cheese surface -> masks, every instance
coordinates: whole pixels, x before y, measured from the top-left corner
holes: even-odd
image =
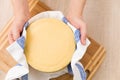
[[[63,22],[57,19],[51,18],[43,18],[45,19],[40,19],[35,21],[28,26],[27,31],[26,39],[25,44],[25,52],[26,58],[28,62],[34,69],[45,72],[54,72],[59,70],[62,69],[68,65],[70,61],[75,50],[75,43],[73,31],[70,29],[68,25],[67,25]]]

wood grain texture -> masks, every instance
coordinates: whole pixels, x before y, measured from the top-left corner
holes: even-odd
[[[87,0],[86,6],[84,10],[84,18],[88,26],[87,29],[89,35],[97,41],[102,44],[103,44],[107,52],[106,53],[106,57],[100,68],[97,72],[93,78],[93,80],[119,80],[120,78],[120,70],[118,70],[120,67],[120,34],[120,4],[119,6],[120,0]]]
[[[89,37],[89,38],[91,42],[91,44],[88,48],[85,55],[84,56],[81,61],[84,67],[85,67],[85,71],[87,72],[88,76],[87,75],[87,80],[91,80],[93,76],[101,64],[105,56],[105,49],[102,47],[104,46],[102,46],[96,42],[96,41]],[[1,50],[0,52],[3,53],[3,52],[9,54],[3,50],[9,45],[7,39],[7,34],[10,28],[10,25],[14,18],[12,18],[4,28],[1,32],[0,35],[0,50]],[[44,4],[34,0],[28,0],[30,1],[29,3],[31,14],[31,16],[33,16],[38,13],[44,11],[51,10],[50,8],[44,5]],[[69,74],[65,74],[61,76],[56,78],[50,80],[72,80],[72,76]],[[11,59],[13,58],[10,58],[12,63],[13,62],[15,62]],[[0,68],[4,70],[4,67],[2,67]],[[2,65],[3,63],[4,62],[0,62]]]
[[[6,47],[10,46],[9,45],[7,38],[7,35],[9,31],[10,27],[11,24],[14,18],[12,18],[5,27],[5,29],[4,27],[0,34],[0,56],[1,64],[3,65],[0,66],[1,70],[4,70],[2,71],[6,72],[12,67],[16,65],[17,63],[6,50]],[[30,10],[31,12],[33,8],[38,2],[38,0],[34,1],[35,0],[30,0],[29,2]]]

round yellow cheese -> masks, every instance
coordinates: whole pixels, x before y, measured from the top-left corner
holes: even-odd
[[[62,69],[68,65],[70,61],[75,50],[75,44],[74,35],[71,29],[63,22],[57,19],[51,18],[47,18],[43,19],[40,19],[30,24],[27,29],[27,32],[25,44],[25,53],[28,63],[35,69],[40,70],[38,71],[49,72],[54,72],[59,70]]]

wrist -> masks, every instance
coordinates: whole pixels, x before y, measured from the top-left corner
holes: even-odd
[[[70,20],[76,18],[83,19],[83,18],[82,14],[78,14],[74,12],[69,11],[66,16],[68,20],[69,19]]]
[[[71,24],[78,29],[80,29],[80,25],[85,26],[86,26],[86,23],[84,21],[82,16],[71,15],[67,15],[66,17]]]
[[[83,16],[71,14],[67,14],[66,18],[71,22],[76,19],[80,19],[83,20]]]
[[[18,13],[15,13],[15,19],[20,20],[21,22],[21,20],[26,22],[30,17],[30,15],[29,11],[22,12],[22,11]]]
[[[14,21],[20,22],[24,22],[24,23],[29,20],[30,16],[29,18],[29,15],[16,15]]]
[[[29,19],[29,17],[27,16],[15,16],[14,19],[13,24],[12,24],[14,28],[20,27],[19,28],[19,30],[22,31],[24,25]]]

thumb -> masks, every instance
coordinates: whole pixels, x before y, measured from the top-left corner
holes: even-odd
[[[14,41],[18,39],[20,36],[20,31],[17,31],[13,33],[13,37]]]
[[[12,44],[14,41],[12,32],[9,32],[8,34],[8,38],[9,44]]]
[[[86,31],[86,26],[82,27],[80,29],[81,34],[80,38],[81,40],[81,42],[84,46],[86,43],[86,34],[87,36]]]
[[[86,34],[82,34],[81,32],[81,42],[84,46],[86,43]]]

